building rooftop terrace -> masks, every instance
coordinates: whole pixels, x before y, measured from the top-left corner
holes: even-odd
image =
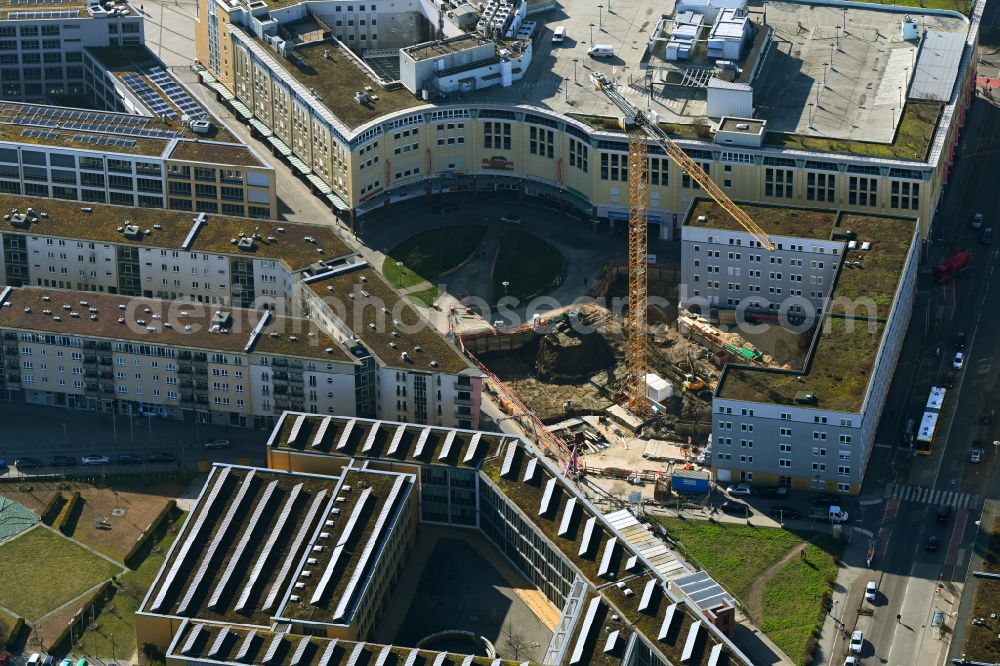
[[[820,240],[830,239],[836,216],[833,211],[825,210],[788,208],[776,206],[766,206],[737,203],[769,236],[782,236]],[[744,231],[743,227],[712,199],[698,199],[692,207],[685,223],[690,226],[739,232]]]

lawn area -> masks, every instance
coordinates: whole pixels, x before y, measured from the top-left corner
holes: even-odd
[[[15,638],[10,635],[17,623],[17,618],[14,617],[0,610],[0,649],[5,647],[8,640],[12,640]]]
[[[165,557],[177,534],[187,517],[187,513],[180,513],[171,531],[161,528],[163,535],[159,542],[159,552],[151,552],[137,569],[123,576],[124,588],[116,590],[112,603],[112,608],[106,608],[96,619],[96,629],[87,630],[79,639],[81,651],[94,655],[112,655],[112,640],[114,653],[119,659],[126,658],[136,650],[135,624],[134,617],[143,598],[151,586],[155,576],[163,564]]]
[[[431,307],[440,293],[440,292],[436,287],[432,286],[425,289],[408,293],[407,296],[418,304],[427,307]]]
[[[0,588],[0,604],[17,613],[29,621],[36,619],[105,580],[121,572],[123,568],[95,555],[78,544],[46,528],[37,527],[0,547],[0,571],[4,572],[4,583]]]
[[[808,544],[805,562],[796,556],[785,564],[765,585],[763,591],[763,615],[759,626],[796,664],[803,665],[811,660],[813,651],[809,647],[812,632],[819,619],[825,612],[823,600],[837,574],[835,557],[839,555],[841,546],[831,538],[823,536],[814,544]]]
[[[405,240],[390,251],[383,264],[382,271],[389,283],[396,288],[412,286],[424,280],[432,280],[456,267],[468,258],[482,242],[488,229],[485,225],[458,225],[432,229],[419,233]],[[396,262],[402,262],[403,267],[397,267]]]
[[[690,557],[742,603],[748,603],[747,594],[754,583],[758,582],[761,618],[757,621],[761,629],[797,664],[807,664],[806,653],[812,631],[823,611],[824,599],[837,573],[835,558],[839,557],[842,546],[829,536],[820,536],[807,543],[794,533],[780,529],[651,516],[651,520],[663,525],[674,540],[680,545],[682,554]],[[758,579],[772,566],[790,552],[797,552],[804,544],[807,554],[805,562],[796,555],[780,568],[773,572],[760,591]]]
[[[943,105],[935,102],[907,102],[892,144],[832,139],[809,136],[775,133],[769,132],[765,140],[766,144],[785,148],[839,152],[882,157],[922,160],[926,158]]]
[[[551,290],[557,278],[562,275],[565,261],[560,252],[552,245],[535,235],[514,229],[506,229],[499,248],[493,271],[493,300],[497,301],[506,294],[519,299],[524,299],[544,294]],[[505,290],[502,284],[506,280],[510,285]]]
[[[974,625],[969,621],[966,630],[965,643],[963,651],[969,660],[986,663],[1000,663],[1000,645],[995,638],[1000,631],[1000,621],[992,619],[991,615],[1000,605],[1000,582],[982,578],[976,580],[976,592],[969,618],[983,618],[985,622],[984,626]],[[981,570],[992,573],[1000,573],[1000,519],[996,519],[993,524],[990,537]]]
[[[760,528],[743,525],[716,523],[699,520],[682,520],[651,515],[651,520],[662,524],[674,540],[680,544],[685,555],[689,555],[730,592],[741,600],[754,580],[765,570],[799,543],[801,539],[793,533],[779,529]]]

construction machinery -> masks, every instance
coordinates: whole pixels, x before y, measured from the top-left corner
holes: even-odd
[[[689,372],[684,374],[684,380],[683,385],[686,390],[693,391],[700,391],[706,387],[704,380],[697,376],[694,364],[689,353],[688,352],[687,357]]]
[[[649,194],[647,140],[652,140],[682,169],[721,207],[765,249],[772,251],[775,247],[769,236],[742,209],[737,206],[695,161],[691,158],[652,120],[625,98],[618,85],[605,74],[597,72],[591,75],[595,85],[623,114],[619,124],[628,135],[629,249],[629,311],[626,325],[629,410],[640,415],[649,414],[650,408],[646,396],[645,378],[648,373],[647,328],[647,222]],[[692,384],[702,381],[693,376]]]

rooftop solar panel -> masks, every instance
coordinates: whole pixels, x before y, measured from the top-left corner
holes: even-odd
[[[555,491],[557,478],[553,477],[546,482],[545,487],[538,512],[538,515],[543,516],[549,512],[551,501]]]
[[[557,536],[566,536],[570,529],[574,516],[576,505],[576,497],[571,497],[566,504],[564,509]]]
[[[646,583],[638,607],[639,612],[644,612],[648,610],[652,601],[656,585],[656,579],[651,579]]]
[[[243,503],[252,486],[255,475],[255,470],[251,470],[244,478],[235,499],[231,503],[227,513],[214,535],[209,547],[188,587],[187,591],[178,607],[178,613],[182,614],[186,612],[200,586],[208,572],[214,565],[214,559],[233,524],[236,517],[243,508]]]
[[[324,651],[317,664],[317,666],[330,666],[332,658],[337,646],[338,641],[335,638],[328,643]]]
[[[700,620],[697,620],[690,625],[681,656],[681,661],[686,662],[690,660],[692,656],[700,634],[702,630],[702,624]]]
[[[194,626],[189,633],[183,646],[181,652],[183,654],[190,654],[193,650],[205,626],[199,624]]]
[[[274,547],[281,534],[302,491],[304,485],[300,483],[293,487],[285,503],[277,521],[274,525],[267,540],[261,550],[253,567],[239,599],[235,607],[237,611],[244,609],[263,570],[271,556]]]
[[[351,433],[357,422],[357,420],[352,418],[348,422],[345,427],[340,439],[335,448],[338,450],[345,448],[349,440]]]
[[[596,516],[591,516],[585,523],[584,533],[581,542],[578,554],[582,557],[591,550],[592,541],[596,531]]]
[[[511,440],[508,445],[501,470],[501,477],[506,478],[511,472],[513,463],[518,449],[517,440]]]
[[[375,439],[380,429],[379,424],[373,424],[362,448],[362,453],[368,453],[372,448],[374,444]]]
[[[269,664],[273,662],[284,640],[283,635],[279,634],[273,637],[266,651],[262,661],[263,664]]]
[[[214,658],[222,649],[228,637],[231,629],[228,625],[221,628],[207,654],[207,657]]]
[[[605,576],[610,572],[610,568],[617,545],[617,537],[611,537],[605,544],[605,548],[599,568],[598,572],[598,576]]]
[[[463,463],[467,464],[474,459],[481,440],[481,433],[477,432],[472,438],[467,449],[467,451],[463,459]]]
[[[235,661],[242,661],[246,659],[256,639],[256,630],[252,630],[247,633],[235,657]]]
[[[348,521],[343,530],[337,543],[338,546],[346,546],[353,535],[354,530],[361,516],[364,513],[366,505],[372,494],[372,488],[366,488],[361,494],[356,502]]]
[[[596,596],[591,599],[588,605],[574,648],[571,654],[569,664],[575,664],[580,663],[583,658],[583,653],[587,642],[594,627],[594,621],[601,603],[600,596]]]
[[[286,444],[290,445],[294,444],[299,434],[306,419],[306,414],[299,414],[296,418]]]
[[[326,499],[327,491],[324,489],[319,492],[314,499],[306,516],[290,548],[278,575],[274,581],[261,610],[267,611],[273,606],[296,558],[298,553],[306,539],[318,511]]]
[[[310,447],[315,449],[321,447],[323,443],[323,440],[330,425],[333,419],[330,415],[323,418],[310,446]]]
[[[231,468],[226,466],[217,476],[199,514],[181,546],[176,557],[162,584],[158,593],[150,607],[151,611],[158,611],[162,606],[178,573],[183,566],[206,521],[206,519],[226,482]]]
[[[657,639],[663,641],[670,631],[673,622],[676,616],[678,617],[678,603],[673,603],[668,606],[662,623],[658,633]]]
[[[523,479],[524,482],[530,482],[534,480],[538,467],[538,461],[536,457],[531,457],[528,462]]]
[[[452,446],[457,434],[455,430],[450,430],[447,434],[445,440],[437,460],[447,460],[451,452]]]
[[[289,666],[299,666],[303,659],[306,650],[310,643],[310,636],[303,636],[299,641],[289,663]]]

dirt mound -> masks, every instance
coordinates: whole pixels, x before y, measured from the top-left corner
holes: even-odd
[[[615,359],[611,347],[601,334],[596,333],[582,334],[567,326],[541,337],[538,342],[535,360],[538,378],[544,382],[556,384],[576,384],[587,380],[596,373],[615,364]]]

